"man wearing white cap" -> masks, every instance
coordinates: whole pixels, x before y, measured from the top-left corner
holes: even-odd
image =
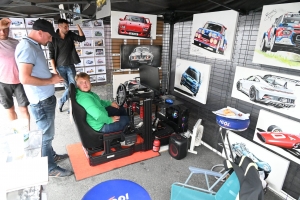
[[[7,18],[2,18],[0,21],[0,102],[6,110],[7,112],[8,119],[12,121],[18,118],[14,105],[13,95],[15,96],[17,101],[20,113],[20,117],[28,120],[28,126],[30,117],[27,106],[30,104],[26,96],[23,86],[20,82],[19,77],[19,73],[15,59],[14,55],[16,47],[19,41],[9,37],[8,38],[9,32],[9,27],[11,23],[11,20]]]

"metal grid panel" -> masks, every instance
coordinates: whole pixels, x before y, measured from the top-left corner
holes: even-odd
[[[196,102],[191,102],[190,98],[175,94],[177,97],[181,97],[190,111],[189,127],[193,127],[197,119],[201,118],[205,127],[205,132],[203,138],[204,141],[216,149],[220,149],[217,143],[221,139],[217,136],[218,126],[215,121],[215,115],[211,112],[227,106],[233,107],[245,113],[250,113],[250,125],[247,131],[238,134],[248,139],[252,140],[261,107],[255,105],[238,99],[232,98],[231,95],[235,72],[236,66],[245,66],[251,68],[271,71],[286,74],[290,74],[300,76],[300,71],[252,63],[260,21],[261,13],[251,13],[246,16],[239,16],[238,24],[232,58],[231,61],[217,59],[213,59],[192,55],[189,54],[191,42],[190,41],[191,36],[192,21],[177,23],[174,27],[174,35],[173,48],[172,65],[170,87],[172,92],[174,85],[175,68],[176,64],[176,58],[179,58],[211,65],[211,72],[207,100],[207,104],[206,105]],[[298,198],[300,194],[298,189],[300,184],[300,168],[298,164],[291,162],[285,182],[282,189],[295,198]],[[289,118],[299,122],[300,120],[292,118],[288,116],[283,116]],[[273,113],[274,111],[263,108]]]

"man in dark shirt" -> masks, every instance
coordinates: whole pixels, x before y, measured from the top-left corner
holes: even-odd
[[[81,62],[75,48],[74,41],[82,42],[86,39],[82,30],[78,24],[77,25],[79,35],[75,34],[75,33],[70,31],[69,28],[68,21],[64,19],[58,19],[58,29],[56,32],[59,34],[60,38],[53,38],[52,42],[48,44],[50,60],[52,68],[54,73],[57,73],[64,78],[65,82],[64,83],[66,89],[62,96],[58,101],[58,109],[62,112],[63,105],[68,99],[68,88],[70,83],[76,84],[74,78],[76,74],[75,68],[74,64],[77,64]]]

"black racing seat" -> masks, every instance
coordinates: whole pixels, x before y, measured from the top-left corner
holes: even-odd
[[[77,103],[76,98],[76,90],[75,86],[72,82],[69,87],[69,92],[71,112],[74,122],[76,128],[81,140],[82,145],[84,148],[86,154],[89,159],[90,165],[94,166],[103,163],[123,157],[130,155],[134,152],[134,147],[130,148],[122,149],[121,146],[120,141],[124,138],[123,131],[114,132],[110,133],[106,133],[104,134],[96,131],[90,127],[86,120],[87,113],[83,107]],[[101,152],[100,156],[98,152]]]

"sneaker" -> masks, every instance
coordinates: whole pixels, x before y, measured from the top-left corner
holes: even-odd
[[[71,175],[74,174],[72,171],[64,169],[58,166],[57,167],[50,171],[48,175],[50,176],[48,177],[66,177]]]
[[[62,102],[59,100],[58,101],[58,109],[60,112],[64,112],[62,110],[64,103],[60,103]]]
[[[64,154],[60,155],[56,154],[54,156],[54,162],[57,163],[68,158],[69,158],[68,154]]]

